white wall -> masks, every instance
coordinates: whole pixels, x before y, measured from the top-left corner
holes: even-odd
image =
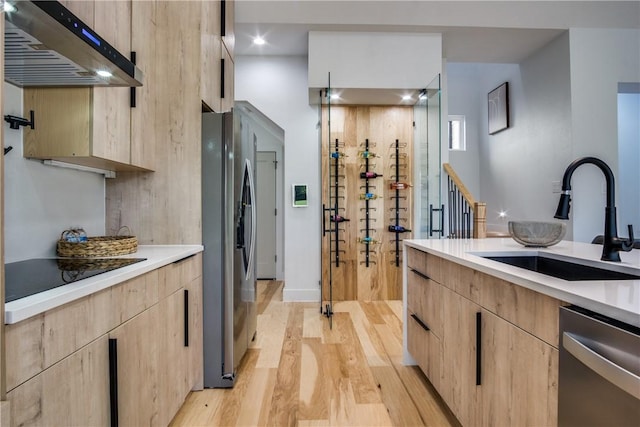
[[[633,224],[635,237],[640,239],[640,93],[620,93],[618,97],[618,140],[619,160],[618,187],[620,191],[617,194],[619,236],[628,236],[627,224]]]
[[[309,105],[307,81],[307,57],[267,57],[237,56],[235,62],[235,99],[248,101],[284,130],[284,161],[285,165],[284,182],[284,219],[286,226],[284,249],[285,262],[284,269],[285,287],[283,295],[284,300],[309,301],[320,301],[320,246],[321,242],[320,215],[322,205],[318,151],[318,109]],[[309,208],[293,208],[291,198],[291,186],[293,184],[309,184]]]
[[[22,130],[11,130],[8,123],[4,122],[4,145],[14,147],[5,157],[4,183],[5,199],[5,225],[4,229],[5,247],[5,262],[9,263],[37,257],[54,257],[56,244],[62,231],[71,227],[82,226],[90,236],[105,235],[105,176],[89,172],[84,172],[44,165],[39,161],[24,159],[22,155]],[[4,106],[3,115],[9,114],[23,117],[22,100],[22,90],[14,86],[4,83]],[[37,111],[35,119],[37,126]]]
[[[309,34],[309,68],[308,83],[310,88],[323,88],[327,86],[328,73],[331,72],[331,88],[353,88],[410,89],[423,88],[431,78],[441,72],[442,50],[442,34],[355,32],[334,32],[312,31]]]
[[[561,180],[564,169],[571,159],[570,97],[568,35],[564,34],[520,64],[448,64],[449,112],[453,114],[465,114],[471,125],[467,130],[467,137],[472,146],[468,152],[460,153],[450,152],[450,162],[462,177],[470,182],[469,186],[473,189],[475,174],[475,155],[479,153],[478,173],[479,177],[479,191],[473,195],[487,203],[487,229],[505,231],[508,220],[553,220],[559,195],[552,193],[552,181]],[[510,114],[510,128],[493,135],[488,135],[487,114],[487,93],[505,81],[509,82]],[[497,214],[502,210],[508,215],[502,218]],[[474,140],[480,147],[473,147]]]
[[[617,115],[618,89],[618,82],[640,82],[640,30],[584,29],[570,29],[571,86],[571,99],[573,146],[572,157],[595,156],[606,162],[611,168],[619,182],[618,165],[618,119]],[[574,240],[587,242],[592,240],[595,235],[603,234],[605,195],[603,190],[605,180],[600,170],[588,164],[577,169],[572,180],[572,202],[571,214],[574,226]]]
[[[486,99],[486,94],[478,86],[477,78],[482,73],[482,64],[472,64],[447,63],[446,74],[448,84],[445,96],[448,101],[448,115],[465,115],[466,127],[466,151],[448,151],[448,134],[447,127],[443,127],[443,152],[447,150],[449,162],[476,199],[480,200],[480,163],[481,123],[480,110]]]

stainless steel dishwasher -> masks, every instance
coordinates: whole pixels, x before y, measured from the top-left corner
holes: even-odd
[[[558,419],[558,426],[640,426],[640,328],[635,327],[578,307],[572,306],[560,308],[560,329]]]

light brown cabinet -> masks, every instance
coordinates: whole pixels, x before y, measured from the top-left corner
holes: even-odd
[[[230,112],[234,105],[234,87],[235,83],[234,70],[234,64],[233,59],[229,53],[225,48],[221,48],[221,74],[222,72],[221,81],[221,106],[220,108],[221,112]]]
[[[557,335],[559,300],[543,295],[413,248],[407,248],[407,348],[462,425],[555,425],[557,421],[557,386],[558,364]],[[411,317],[412,313],[418,313],[434,325],[429,332],[416,326]]]
[[[220,0],[220,6],[221,12],[220,12],[222,27],[220,32],[222,39],[222,41],[228,52],[230,58],[233,62],[235,59],[235,0]]]
[[[108,359],[108,338],[103,336],[9,392],[7,396],[11,406],[12,426],[34,425],[108,425],[110,421]]]
[[[201,21],[201,89],[201,97],[203,102],[207,107],[216,112],[221,112],[221,78],[222,74],[220,61],[223,47],[220,33],[221,29],[221,4],[217,2],[202,2]]]
[[[191,389],[202,388],[202,329],[200,300],[202,263],[198,254],[18,323],[7,326],[7,372],[8,398],[13,416],[11,425],[105,425],[109,423],[111,409],[116,406],[120,425],[168,425]],[[118,400],[110,401],[110,362],[115,358]],[[110,353],[114,342],[117,351]]]
[[[109,340],[115,340],[117,350],[111,355],[117,359],[117,401],[111,404],[116,404],[119,424],[135,426],[148,425],[156,425],[159,420],[158,415],[160,406],[158,372],[159,366],[158,359],[164,355],[160,348],[159,335],[160,305],[154,306],[131,319],[109,333]]]
[[[26,115],[31,109],[35,112],[36,128],[24,130],[24,155],[29,158],[50,159],[97,168],[116,171],[153,170],[153,156],[148,156],[155,139],[141,135],[140,126],[150,126],[147,120],[154,113],[144,96],[149,93],[136,88],[136,105],[141,105],[142,112],[131,108],[132,98],[130,88],[95,88],[30,88],[24,90],[24,110]],[[66,6],[83,20],[91,23],[96,30],[124,55],[129,55],[132,50],[132,22],[136,23],[135,30],[137,34],[153,29],[145,15],[133,17],[134,9],[131,1],[112,2],[69,2]],[[149,56],[141,53],[139,62],[143,72],[151,69],[145,66]],[[135,12],[148,9],[148,5],[136,5]],[[144,85],[149,86],[149,77],[145,76]],[[134,41],[139,44],[139,35]],[[147,42],[144,48],[150,47]]]

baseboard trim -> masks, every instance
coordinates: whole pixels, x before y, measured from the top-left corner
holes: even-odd
[[[283,291],[283,301],[288,302],[320,302],[320,289],[311,290],[313,289],[288,289],[285,284]]]

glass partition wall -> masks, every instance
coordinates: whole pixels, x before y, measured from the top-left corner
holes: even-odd
[[[420,96],[414,107],[414,120],[415,124],[414,133],[414,152],[416,164],[414,170],[414,195],[416,202],[414,208],[414,215],[417,226],[413,238],[421,239],[438,238],[443,237],[445,217],[442,201],[442,194],[441,173],[442,167],[441,144],[442,115],[441,110],[441,92],[440,73],[420,92]]]
[[[338,202],[337,173],[336,169],[340,158],[340,154],[337,140],[332,145],[331,120],[331,98],[332,94],[329,73],[327,87],[319,92],[318,108],[320,133],[320,150],[321,166],[320,170],[323,193],[322,215],[321,266],[321,298],[320,312],[328,318],[330,327],[332,329],[334,269],[340,266],[340,252],[339,223],[336,219],[340,217],[340,210]],[[323,176],[329,177],[326,181]]]

